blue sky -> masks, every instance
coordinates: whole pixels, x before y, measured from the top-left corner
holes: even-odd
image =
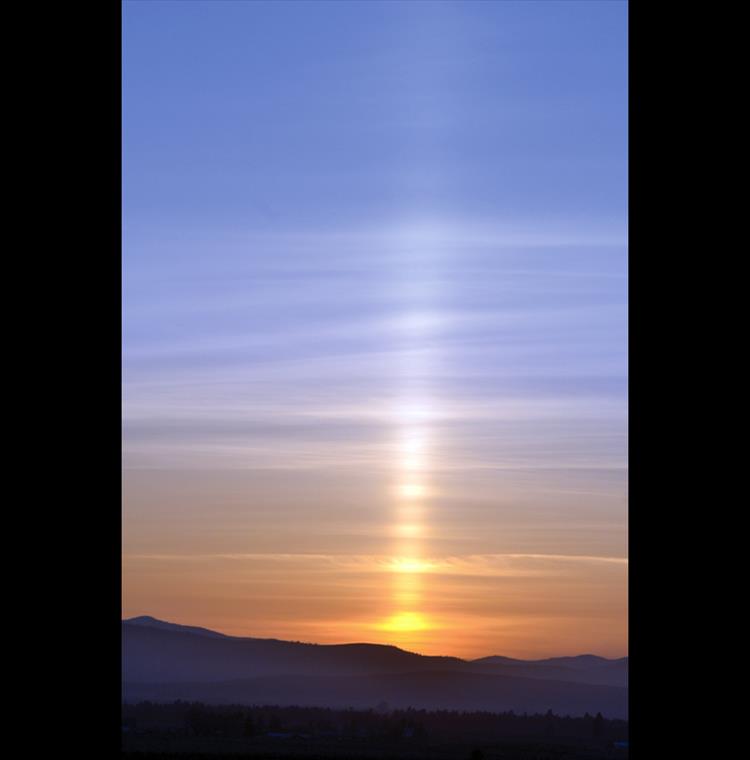
[[[222,612],[198,591],[179,601],[163,583],[157,557],[298,556],[414,557],[435,563],[501,556],[596,557],[607,562],[626,558],[627,288],[627,4],[623,2],[127,2],[123,18],[123,292],[125,601],[132,614],[164,612],[187,622],[277,633],[293,623],[268,612],[249,623],[225,573]],[[550,604],[549,623],[528,652],[569,653],[594,631],[608,653],[626,653],[624,573],[599,588],[595,571],[567,587],[571,602],[562,612],[539,591],[539,610]],[[477,616],[477,646],[520,652],[517,635],[495,633],[494,621],[522,614],[493,587],[491,604],[459,613]],[[414,604],[434,621],[405,643],[429,649],[451,616],[425,588]],[[256,573],[247,603],[262,608],[266,578]],[[367,621],[336,608],[336,621]],[[323,623],[308,616],[311,637]]]

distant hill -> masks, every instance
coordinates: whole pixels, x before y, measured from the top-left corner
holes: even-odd
[[[123,622],[128,624],[155,628],[163,630],[191,633],[204,636],[211,638],[219,638],[223,639],[232,638],[224,634],[201,627],[188,626],[162,621],[150,616],[140,616],[124,620]]]
[[[372,707],[383,700],[394,707],[535,711],[577,714],[602,712],[606,717],[626,717],[627,703],[626,695],[627,659],[613,660],[591,656],[530,661],[493,657],[470,661],[452,657],[425,656],[384,645],[365,644],[320,645],[277,640],[228,636],[206,629],[163,622],[147,616],[122,621],[122,657],[123,697],[127,700],[149,699],[153,701],[195,700],[213,703],[264,703]]]
[[[511,675],[526,677],[569,681],[573,682],[623,687],[627,687],[628,658],[609,659],[592,655],[581,655],[573,657],[560,657],[537,660],[522,660],[499,656],[486,657],[471,661],[471,665],[476,666],[480,672]]]
[[[466,662],[457,658],[424,656],[408,652],[392,646],[369,644],[320,645],[278,640],[219,636],[215,638],[172,624],[157,626],[150,622],[145,625],[133,619],[122,622],[123,654],[123,680],[128,681],[155,682],[223,681],[266,675],[355,675],[426,670],[448,670],[462,667]]]

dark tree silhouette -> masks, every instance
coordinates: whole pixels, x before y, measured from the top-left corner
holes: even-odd
[[[549,739],[554,738],[555,734],[555,717],[551,709],[549,709],[545,717],[545,723],[544,734],[545,738]]]
[[[244,723],[243,736],[248,737],[253,737],[256,733],[255,724],[253,720],[252,714],[248,713]]]
[[[593,721],[592,729],[592,733],[594,738],[599,738],[602,736],[604,720],[602,715],[599,711]]]
[[[333,737],[343,741],[353,741],[375,747],[382,741],[411,742],[417,751],[415,758],[426,748],[425,741],[454,743],[467,760],[474,760],[473,751],[488,754],[479,749],[484,743],[508,739],[530,742],[542,740],[548,742],[596,744],[601,750],[615,741],[626,741],[628,737],[628,721],[608,719],[599,713],[585,717],[558,716],[551,712],[531,714],[418,710],[412,709],[395,709],[385,715],[373,709],[363,710],[315,707],[262,705],[252,707],[240,705],[210,705],[199,703],[175,702],[171,704],[140,703],[123,705],[123,737],[126,742],[145,741],[144,735],[175,734],[196,737],[256,737],[261,741],[270,734],[285,732],[304,735],[322,747]]]

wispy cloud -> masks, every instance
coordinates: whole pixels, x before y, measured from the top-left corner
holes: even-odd
[[[167,562],[241,561],[260,561],[266,563],[284,563],[303,564],[328,569],[380,573],[439,573],[459,575],[472,574],[502,575],[511,572],[511,567],[520,565],[525,561],[555,563],[607,563],[626,566],[628,559],[623,557],[579,555],[515,553],[451,556],[440,558],[414,558],[401,556],[294,553],[257,553],[152,554],[124,554],[123,560]]]

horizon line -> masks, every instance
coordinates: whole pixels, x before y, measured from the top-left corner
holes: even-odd
[[[586,657],[593,657],[610,662],[626,659],[630,659],[628,654],[617,657],[608,657],[589,652],[572,655],[558,655],[528,659],[495,654],[487,655],[475,658],[466,658],[453,655],[428,655],[403,648],[394,644],[366,641],[357,641],[333,643],[321,643],[317,642],[278,638],[273,636],[267,637],[243,636],[230,634],[200,625],[195,625],[187,623],[177,623],[159,618],[146,613],[128,618],[121,618],[121,623],[132,623],[136,620],[146,618],[158,623],[185,628],[196,628],[231,639],[247,639],[265,641],[278,641],[288,643],[325,647],[340,646],[374,646],[394,648],[404,652],[422,657],[438,657],[470,662],[497,657],[519,662],[540,662],[558,659],[574,659]],[[187,634],[191,631],[182,631]]]

